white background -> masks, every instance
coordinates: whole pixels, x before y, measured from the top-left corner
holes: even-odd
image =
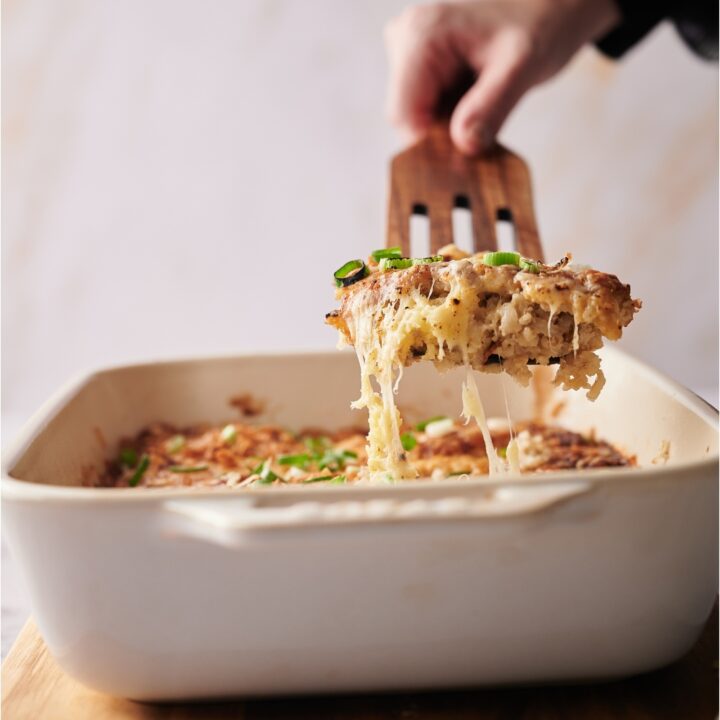
[[[58,384],[85,368],[139,359],[233,351],[334,347],[336,334],[323,324],[323,314],[334,306],[330,275],[340,263],[383,245],[387,160],[402,144],[383,117],[386,70],[381,28],[405,4],[399,0],[122,0],[17,0],[3,3],[2,405],[5,441]],[[525,98],[502,133],[502,141],[526,157],[534,174],[537,213],[548,260],[572,249],[577,260],[620,275],[645,303],[621,345],[717,403],[718,292],[717,203],[717,67],[694,58],[669,27],[663,27],[617,65],[589,48],[559,77]],[[3,607],[16,604],[18,586],[6,567]],[[7,624],[3,649],[15,630]]]

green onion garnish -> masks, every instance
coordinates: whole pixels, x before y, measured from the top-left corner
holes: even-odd
[[[498,448],[497,453],[498,456],[502,458],[506,458],[507,454],[507,448]]]
[[[274,473],[270,468],[270,460],[268,459],[252,470],[252,475],[258,475],[259,477],[257,482],[261,484],[270,484],[277,480],[284,481],[281,477]]]
[[[426,425],[425,432],[429,437],[440,437],[454,430],[454,424],[453,420],[449,418],[446,418],[441,420],[435,421]]]
[[[446,476],[449,478],[450,477],[465,475],[471,473],[471,470],[465,470],[461,471],[458,471],[450,473]]]
[[[534,261],[521,257],[519,263],[521,270],[532,273],[539,273],[540,267],[538,263]]]
[[[297,467],[303,469],[310,462],[311,458],[309,454],[288,454],[286,455],[280,455],[277,460],[279,464]]]
[[[323,436],[317,437],[309,437],[304,440],[306,446],[311,453],[315,455],[322,455],[330,445],[330,442],[328,438]]]
[[[175,454],[181,451],[185,445],[185,437],[179,434],[172,437],[167,441],[166,446],[166,451],[170,454]]]
[[[237,431],[236,427],[232,424],[227,424],[222,430],[220,434],[221,440],[227,445],[233,445],[237,438]]]
[[[382,258],[379,263],[379,270],[384,271],[395,269],[403,269],[411,267],[413,264],[413,260],[409,258]]]
[[[137,486],[150,464],[150,459],[147,454],[143,454],[141,457],[138,465],[130,479],[128,481],[129,486],[133,487]]]
[[[497,252],[486,252],[483,258],[484,265],[492,266],[512,265],[519,266],[520,264],[520,254],[516,252],[504,252],[501,251]]]
[[[134,449],[130,448],[125,448],[120,451],[119,456],[119,460],[121,464],[125,466],[130,468],[135,467],[138,461],[137,453]]]
[[[402,258],[402,252],[401,247],[397,246],[397,247],[388,248],[384,248],[376,250],[371,253],[371,257],[377,262],[384,258]]]
[[[343,475],[329,475],[327,476],[322,476],[314,477],[303,480],[303,483],[328,482],[335,484],[342,484],[347,482],[347,478]]]
[[[401,443],[404,450],[410,452],[417,444],[417,440],[413,434],[408,432],[401,435]]]
[[[337,287],[348,286],[362,279],[367,276],[369,272],[365,264],[362,260],[356,259],[347,262],[334,272],[334,278]]]
[[[318,465],[320,469],[328,469],[332,471],[337,470],[342,470],[346,467],[348,460],[357,459],[357,455],[354,451],[341,450],[343,451],[327,450],[319,460]]]
[[[424,432],[427,426],[427,425],[438,421],[447,419],[447,416],[434,416],[417,424],[415,427],[417,431]]]
[[[204,471],[208,469],[208,464],[200,464],[202,465],[188,466],[183,466],[173,465],[168,468],[169,471],[175,473],[192,473]]]
[[[435,255],[433,256],[418,258],[413,258],[412,262],[413,265],[427,264],[445,261],[442,255]]]

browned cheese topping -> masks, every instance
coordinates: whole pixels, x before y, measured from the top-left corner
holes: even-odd
[[[235,422],[224,426],[201,426],[179,428],[163,423],[151,425],[136,437],[121,441],[117,459],[108,463],[104,474],[97,485],[107,487],[179,487],[183,486],[248,488],[262,486],[315,485],[363,482],[362,469],[367,462],[365,428],[348,428],[332,432],[311,428],[295,433],[283,427]],[[429,423],[401,428],[408,458],[422,476],[439,480],[467,474],[483,475],[488,473],[488,459],[482,434],[476,427],[443,418]],[[514,428],[515,437],[522,450],[522,472],[529,473],[565,469],[611,467],[633,465],[635,461],[604,441],[554,427],[524,422]],[[504,427],[491,431],[493,443],[501,456],[510,441],[510,430]],[[147,458],[146,469],[136,478],[143,458]]]

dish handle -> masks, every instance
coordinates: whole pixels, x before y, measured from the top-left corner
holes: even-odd
[[[580,481],[569,481],[549,484],[494,487],[471,496],[452,496],[405,499],[394,498],[306,500],[284,504],[282,497],[255,494],[243,497],[210,499],[184,498],[166,501],[161,505],[165,533],[202,539],[225,546],[240,546],[251,532],[289,529],[306,531],[329,526],[349,527],[405,523],[504,519],[542,512],[589,491],[593,483]]]

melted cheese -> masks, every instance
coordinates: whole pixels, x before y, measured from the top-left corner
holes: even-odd
[[[368,455],[369,479],[379,481],[416,478],[418,473],[408,460],[400,439],[401,417],[394,401],[406,357],[411,351],[413,340],[426,334],[432,334],[437,340],[436,360],[442,360],[447,348],[460,348],[468,371],[462,389],[463,415],[467,421],[474,419],[483,435],[491,474],[507,472],[508,466],[496,453],[476,384],[469,366],[468,337],[471,304],[450,294],[441,300],[432,300],[416,289],[401,296],[395,303],[369,307],[361,294],[353,300],[356,304],[346,316],[360,366],[361,382],[360,397],[352,404],[352,408],[367,408],[369,414]],[[510,467],[515,471],[520,470],[516,444],[510,453]]]
[[[485,413],[472,372],[468,367],[462,390],[463,415],[468,423],[471,418],[475,420],[482,434],[489,463],[489,475],[500,474],[506,471],[506,466],[496,452],[494,448]]]

